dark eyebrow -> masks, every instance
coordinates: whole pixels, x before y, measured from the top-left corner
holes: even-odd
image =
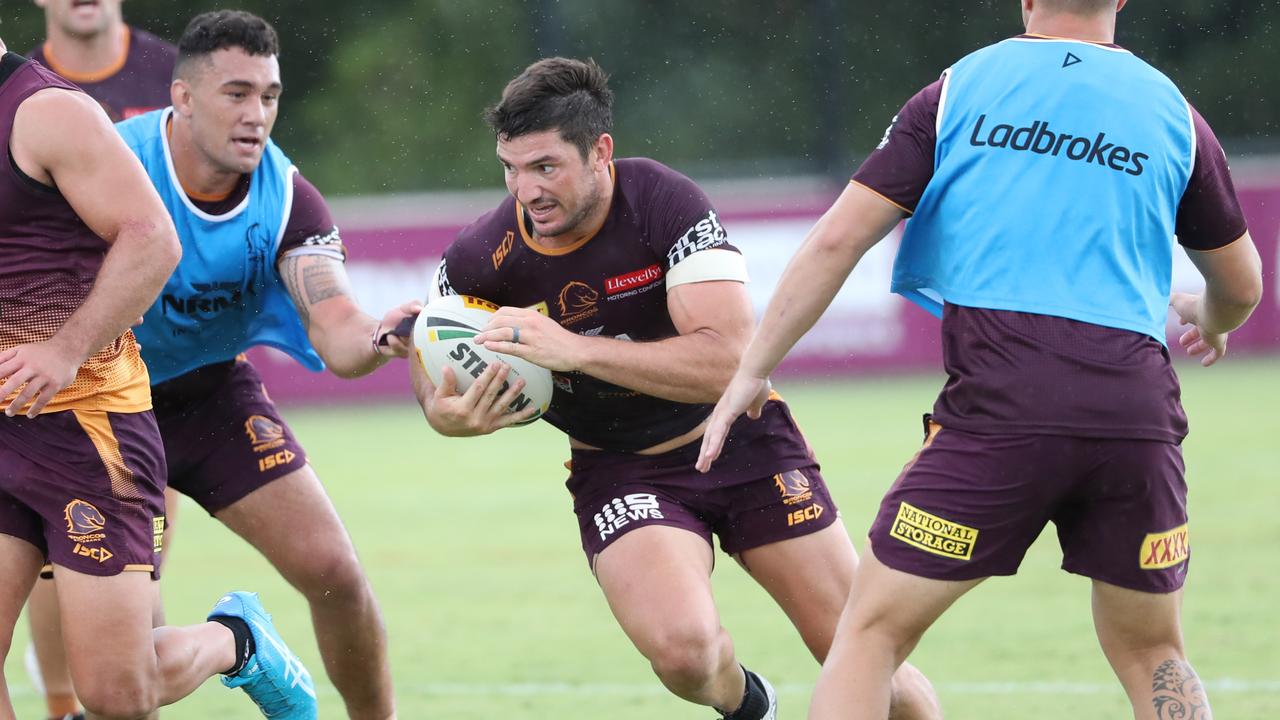
[[[253,83],[243,80],[232,80],[223,83],[222,88],[234,87],[252,90],[254,87]],[[278,82],[273,82],[265,89],[269,91],[278,91],[282,90],[282,85]]]

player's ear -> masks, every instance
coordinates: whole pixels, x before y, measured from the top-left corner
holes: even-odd
[[[612,162],[614,147],[612,135],[608,133],[603,133],[598,137],[593,146],[592,152],[595,156],[594,161],[598,163],[601,169],[607,168],[608,164]]]
[[[190,86],[186,80],[177,78],[172,81],[170,88],[170,97],[171,103],[177,113],[185,115],[189,114],[192,94]]]

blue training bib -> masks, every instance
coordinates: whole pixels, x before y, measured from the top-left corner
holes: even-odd
[[[1194,164],[1195,136],[1190,106],[1169,79],[1125,50],[1072,40],[1014,38],[982,49],[957,62],[947,73],[939,106],[935,172],[906,228],[894,268],[892,289],[940,316],[942,303],[1050,315],[1147,334],[1162,342],[1171,281],[1176,213]]]
[[[267,345],[287,353],[310,370],[321,371],[325,365],[311,345],[297,311],[276,269],[276,255],[292,208],[294,166],[273,141],[268,140],[262,159],[252,176],[247,197],[234,209],[218,217],[203,212],[191,202],[176,177],[166,133],[172,107],[133,118],[116,125],[125,141],[141,161],[174,221],[184,256],[155,303],[146,311],[143,324],[134,328],[154,385],[205,365],[232,359],[254,345]]]

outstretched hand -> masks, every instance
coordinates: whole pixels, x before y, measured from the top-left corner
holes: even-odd
[[[1193,326],[1179,337],[1179,343],[1191,357],[1199,357],[1202,366],[1208,367],[1214,364],[1226,355],[1228,333],[1207,333],[1201,329],[1199,316],[1201,295],[1174,292],[1169,303],[1184,325]]]
[[[374,345],[376,353],[405,358],[409,353],[411,337],[415,321],[423,307],[423,302],[416,300],[412,300],[388,311],[381,321],[375,334]]]
[[[771,385],[768,379],[745,376],[739,373],[735,375],[711,414],[707,427],[704,433],[700,452],[696,467],[700,472],[706,473],[720,454],[729,431],[736,419],[745,412],[749,418],[754,420],[759,418],[771,391]]]

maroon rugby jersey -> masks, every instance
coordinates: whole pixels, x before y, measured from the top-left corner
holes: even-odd
[[[87,299],[108,248],[107,243],[87,227],[59,192],[32,179],[19,169],[8,148],[17,107],[34,93],[47,88],[78,89],[40,65],[9,52],[0,59],[0,136],[3,140],[0,161],[0,351],[17,345],[48,340]],[[151,408],[148,377],[132,332],[127,330],[119,338],[87,359],[71,384],[56,395],[45,410],[51,412],[73,409],[137,412]]]
[[[446,251],[437,277],[439,293],[474,295],[504,306],[535,307],[575,333],[646,342],[677,336],[666,302],[665,275],[693,253],[712,248],[737,250],[727,243],[725,231],[707,196],[690,179],[651,159],[629,158],[613,162],[614,193],[608,215],[599,232],[574,246],[555,250],[539,246],[532,237],[523,207],[512,197],[464,229]],[[679,436],[699,425],[710,413],[712,405],[680,403],[645,395],[579,372],[555,374],[555,391],[546,419],[573,438],[599,448],[623,452],[635,452]]]
[[[175,46],[151,34],[130,26],[126,29],[125,52],[115,63],[97,73],[80,75],[60,66],[47,41],[31,51],[30,56],[78,86],[102,105],[113,122],[124,120],[170,104],[170,86],[177,53]]]
[[[1180,388],[1166,347],[1146,335],[1058,317],[947,305],[942,322],[944,362],[949,378],[934,407],[934,419],[942,425],[975,432],[1008,432],[1179,441],[1187,434],[1187,420],[1180,403]],[[851,179],[912,214],[934,172],[937,114],[944,86],[941,78],[914,95],[894,118],[878,148],[870,154]],[[1193,107],[1197,150],[1193,170],[1177,212],[1176,237],[1185,248],[1204,251],[1220,248],[1244,236],[1247,227],[1232,184],[1224,151],[1207,123]]]

